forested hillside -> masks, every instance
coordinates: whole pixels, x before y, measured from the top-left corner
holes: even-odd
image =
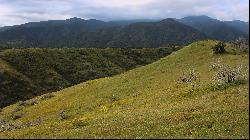
[[[21,49],[5,49],[0,52],[0,107],[6,106],[19,100],[25,100],[30,98],[50,91],[54,91],[80,83],[89,80],[115,75],[136,67],[151,63],[179,49],[178,47],[169,46],[164,48],[133,49],[125,48],[116,48],[96,49],[92,48],[84,49],[71,48],[51,49],[41,49],[37,48]]]

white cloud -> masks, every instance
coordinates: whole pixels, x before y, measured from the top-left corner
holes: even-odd
[[[71,17],[94,18],[104,20],[127,19],[131,19],[146,18],[150,19],[174,17],[172,18],[179,18],[190,15],[206,15],[217,18],[223,20],[229,20],[238,19],[248,21],[249,19],[249,1],[247,0],[178,0],[0,0],[0,23],[5,25],[9,25],[18,24],[31,21],[49,20],[56,19],[65,19]]]

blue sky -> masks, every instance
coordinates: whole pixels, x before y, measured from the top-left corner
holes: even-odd
[[[236,19],[245,21],[249,20],[249,0],[0,0],[0,26],[13,25],[20,24],[28,22],[36,21],[49,20],[56,20],[65,19],[73,17],[78,17],[86,19],[94,18],[106,21],[111,20],[134,19],[152,19],[175,18],[180,18],[185,16],[194,15],[205,15],[222,20],[234,20]]]

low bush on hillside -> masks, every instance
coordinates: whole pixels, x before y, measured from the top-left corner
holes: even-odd
[[[60,119],[62,120],[66,119],[65,109],[64,111],[64,109],[60,111],[59,114]]]
[[[213,53],[216,54],[222,54],[226,52],[225,49],[226,44],[223,42],[219,42],[214,46],[213,46],[212,50],[213,48]]]
[[[42,95],[41,100],[44,100],[49,99],[55,96],[54,94],[50,93]]]
[[[17,106],[21,106],[19,107],[25,106],[23,107],[27,106],[31,106],[37,104],[37,100],[35,99],[31,99],[33,100],[19,101],[17,104]]]
[[[232,46],[237,49],[238,49],[242,52],[249,52],[249,43],[245,38],[241,38],[241,37],[237,39],[232,42]]]
[[[187,71],[182,74],[177,81],[179,82],[177,83],[192,83],[200,81],[200,74],[196,71],[193,69],[191,69]]]
[[[246,74],[243,69],[243,66],[241,65],[233,67],[228,65],[221,64],[221,63],[222,62],[218,61],[209,65],[211,71],[212,69],[215,73],[213,79],[214,80],[213,85],[215,89],[223,89],[231,85],[239,85],[244,83],[246,78]]]
[[[192,87],[188,90],[188,93],[192,93],[196,88],[200,86],[200,75],[197,71],[193,69],[189,69],[189,70],[183,73],[182,74],[178,79],[177,82],[179,85],[187,84],[188,85]]]
[[[226,65],[219,69],[216,73],[215,79],[216,79],[218,83],[222,84],[223,83],[232,83],[241,84],[243,82],[245,78],[244,78],[245,76],[242,71],[242,66],[240,66],[233,68],[229,66]]]
[[[223,67],[221,59],[217,59],[216,61],[209,64],[209,71],[212,71],[220,69]]]
[[[9,118],[13,120],[15,120],[21,118],[23,115],[22,110],[24,106],[23,107],[24,103],[23,101],[20,101],[17,103],[17,107],[13,109],[11,113],[10,112],[10,117]]]
[[[23,101],[19,101],[17,104],[17,106],[26,106],[27,102]]]
[[[20,113],[18,114],[12,114],[11,119],[16,120],[22,117],[24,115]]]

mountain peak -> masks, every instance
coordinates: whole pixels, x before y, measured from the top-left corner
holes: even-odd
[[[184,20],[193,20],[206,21],[217,20],[215,19],[214,19],[208,16],[204,15],[199,15],[201,16],[188,16],[181,19]]]
[[[86,20],[76,17],[73,17],[73,18],[66,19],[66,21],[73,22],[78,22],[81,21],[79,22],[84,21]]]
[[[178,22],[172,18],[166,18],[168,19],[164,19],[159,22],[161,24],[176,24]]]

